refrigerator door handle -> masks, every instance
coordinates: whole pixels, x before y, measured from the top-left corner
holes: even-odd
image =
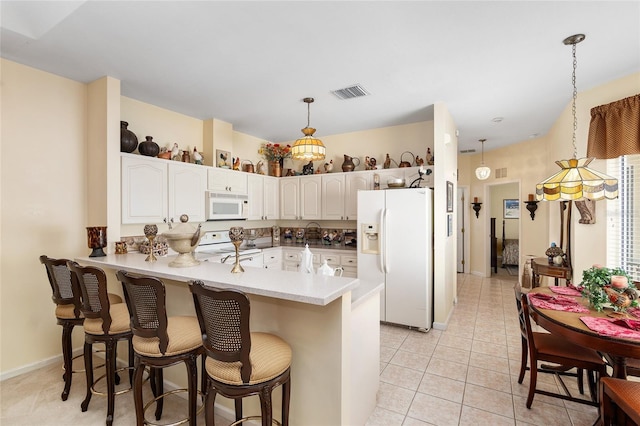
[[[385,209],[383,208],[380,212],[380,217],[379,221],[380,225],[379,234],[379,248],[378,259],[380,271],[384,273],[385,272],[384,259],[384,216]]]
[[[382,261],[383,267],[382,269],[384,273],[389,273],[389,269],[387,251],[387,247],[388,245],[386,241],[387,237],[386,235],[388,210],[389,209],[385,208],[382,214],[382,229],[383,229],[381,242],[382,246],[381,250],[382,252]]]

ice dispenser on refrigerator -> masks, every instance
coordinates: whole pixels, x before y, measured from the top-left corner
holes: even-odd
[[[380,241],[378,229],[379,229],[379,225],[376,223],[366,223],[361,225],[361,240],[362,238],[361,252],[367,254],[379,254],[380,246]]]

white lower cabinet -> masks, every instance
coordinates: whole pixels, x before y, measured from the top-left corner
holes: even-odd
[[[272,248],[263,250],[263,268],[268,269],[283,270],[283,258],[282,249],[279,247]]]
[[[315,272],[323,263],[326,259],[328,265],[333,268],[343,268],[343,277],[357,277],[357,256],[355,252],[346,254],[344,250],[321,249],[315,248],[310,248],[313,255],[313,264]],[[296,246],[295,248],[291,247],[282,249],[282,270],[298,272],[301,259],[301,253],[305,248]]]

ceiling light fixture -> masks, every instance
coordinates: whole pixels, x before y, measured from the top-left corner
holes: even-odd
[[[313,135],[317,129],[310,127],[310,104],[314,102],[314,98],[304,98],[303,101],[308,105],[308,121],[307,126],[301,130],[305,136],[295,141],[291,150],[293,159],[308,161],[324,160],[325,158],[326,149],[321,140],[317,139]]]
[[[585,39],[585,34],[576,34],[563,40],[564,45],[572,45],[573,65],[572,83],[573,89],[572,111],[573,121],[573,159],[556,161],[562,170],[536,185],[536,200],[570,200],[589,199],[593,200],[614,199],[618,197],[618,179],[586,167],[595,158],[585,158],[577,159],[576,136],[577,125],[576,110],[577,91],[576,82],[576,70],[577,66],[576,51],[576,45]]]
[[[481,180],[485,180],[489,178],[491,173],[491,169],[488,167],[484,165],[484,143],[487,139],[481,139],[479,140],[482,144],[482,155],[481,166],[477,167],[475,171],[475,172],[477,179]]]

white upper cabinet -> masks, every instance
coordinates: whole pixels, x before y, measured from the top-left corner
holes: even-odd
[[[208,168],[208,190],[216,192],[226,193],[247,195],[248,191],[247,184],[247,173],[234,170],[218,168]]]
[[[146,223],[160,223],[167,220],[179,221],[180,215],[187,214],[190,221],[197,222],[205,221],[205,194],[207,182],[207,169],[202,166],[177,162],[173,162],[130,154],[123,154],[121,158],[122,212],[121,223],[125,224]]]
[[[345,220],[357,220],[357,191],[362,190],[369,190],[373,189],[373,173],[347,173],[345,177],[344,212]]]
[[[290,177],[280,178],[280,219],[305,220],[316,220],[321,219],[321,176],[317,175],[312,176]]]
[[[279,182],[278,178],[274,177],[264,176],[264,220],[270,220],[279,219],[279,214],[280,206],[279,199],[280,195],[279,186]]]
[[[299,199],[300,195],[299,184],[300,178],[294,177],[287,177],[285,178],[280,178],[279,186],[280,190],[280,219],[288,219],[295,220],[300,219]]]
[[[321,186],[321,176],[308,176],[300,178],[300,213],[301,219],[310,220],[316,220],[321,219],[321,209],[322,199],[321,195],[322,191]]]
[[[325,174],[321,176],[322,186],[322,219],[329,220],[345,220],[345,173],[338,173],[334,174]]]
[[[187,213],[190,222],[202,222],[206,221],[205,212],[205,194],[207,187],[207,169],[199,165],[186,164],[175,162],[170,162],[168,166],[168,219],[180,224],[180,216]]]
[[[248,211],[248,220],[274,220],[279,219],[279,187],[278,178],[254,174],[248,174],[248,194],[249,198]]]
[[[146,223],[160,223],[167,217],[168,209],[168,168],[166,162],[139,156],[121,156],[121,169],[122,213],[121,222],[125,224]],[[204,193],[202,197],[204,203]]]

